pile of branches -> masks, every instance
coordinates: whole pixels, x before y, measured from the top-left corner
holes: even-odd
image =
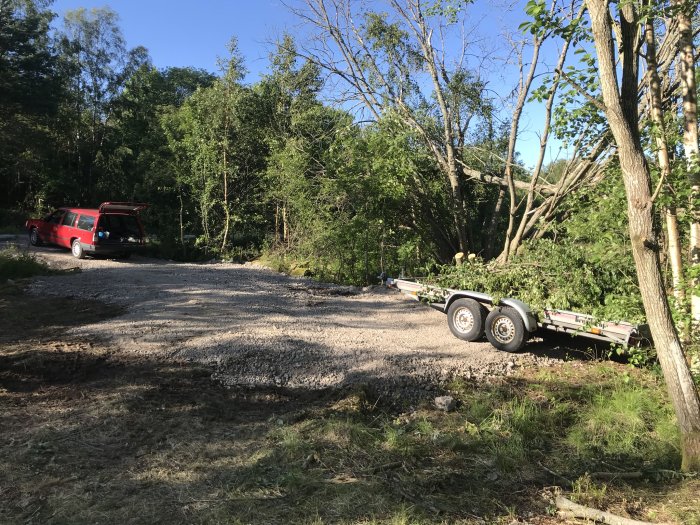
[[[528,244],[524,250],[505,265],[499,265],[496,261],[485,262],[478,257],[471,256],[460,266],[443,266],[437,275],[430,276],[427,281],[438,286],[488,293],[497,300],[507,297],[522,300],[537,312],[547,308],[571,310],[592,315],[599,320],[642,323],[645,319],[634,266],[630,258],[615,253],[593,254],[581,245],[573,243],[558,243],[545,239]]]

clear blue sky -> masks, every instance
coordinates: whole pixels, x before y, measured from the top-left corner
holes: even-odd
[[[129,48],[141,45],[147,48],[155,66],[161,68],[172,66],[194,66],[218,73],[217,57],[226,55],[226,45],[232,36],[238,37],[240,50],[245,59],[246,67],[250,73],[248,80],[254,82],[266,67],[270,44],[284,31],[294,32],[297,21],[278,0],[201,0],[195,1],[169,0],[56,0],[51,7],[58,14],[57,25],[67,10],[109,6],[119,14],[121,28]]]

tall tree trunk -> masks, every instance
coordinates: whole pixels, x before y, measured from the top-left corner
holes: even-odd
[[[678,306],[684,304],[685,300],[685,291],[682,285],[683,268],[682,265],[682,252],[678,224],[677,211],[675,206],[667,206],[664,211],[668,244],[667,248],[672,274],[672,280],[674,295]]]
[[[184,233],[184,206],[182,194],[182,190],[183,189],[179,188],[178,196],[180,205],[179,210],[179,222],[180,242],[183,249],[183,253],[185,252]]]
[[[690,203],[690,246],[691,266],[696,268],[700,267],[700,154],[698,140],[697,89],[695,78],[695,71],[693,37],[691,17],[697,2],[690,2],[686,0],[674,0],[673,3],[678,9],[676,16],[679,28],[681,82],[683,97],[684,129],[684,145],[689,183],[691,188]],[[694,324],[700,324],[700,294],[694,293],[691,298],[691,311]]]
[[[660,188],[664,184],[669,184],[671,173],[668,145],[662,107],[662,91],[661,82],[658,72],[656,42],[653,17],[649,16],[645,23],[646,57],[650,115],[655,128],[654,132],[657,149],[657,156],[661,175]],[[671,268],[674,296],[676,300],[676,306],[682,304],[684,293],[681,285],[682,279],[682,258],[675,207],[665,207],[664,211],[668,240],[667,250]]]
[[[282,240],[288,250],[291,245],[291,239],[289,233],[288,216],[286,203],[282,208]]]
[[[456,168],[456,164],[448,158],[448,163],[450,163],[449,174],[449,178],[451,189],[451,193],[452,211],[454,223],[457,232],[460,251],[467,253],[469,246],[466,229],[466,212],[464,204],[463,191],[463,187]]]
[[[227,151],[228,141],[224,140],[223,163],[223,204],[225,216],[224,225],[224,229],[221,247],[221,253],[223,254],[227,245],[230,219],[228,188],[228,172]],[[225,132],[227,133],[229,129],[225,128]]]
[[[661,272],[657,241],[654,229],[650,174],[638,132],[637,93],[638,64],[636,54],[638,23],[632,4],[618,5],[620,14],[620,54],[622,58],[622,83],[618,85],[609,0],[586,0],[598,61],[598,70],[606,114],[617,146],[627,198],[629,230],[642,300],[665,380],[681,431],[682,469],[688,471],[700,471],[700,402],[672,319]]]
[[[274,230],[275,234],[274,239],[274,246],[278,245],[281,240],[280,225],[280,207],[279,202],[276,205],[274,216]]]

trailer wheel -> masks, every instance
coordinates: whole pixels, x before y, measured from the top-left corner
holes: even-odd
[[[465,298],[454,300],[448,309],[447,316],[448,326],[455,337],[467,341],[475,341],[481,338],[484,333],[484,319],[487,311],[485,307],[473,299]]]
[[[500,350],[508,352],[516,352],[520,350],[524,347],[526,340],[526,332],[523,320],[519,314],[513,308],[505,307],[500,307],[491,311],[486,318],[485,329],[487,338],[494,347]]]

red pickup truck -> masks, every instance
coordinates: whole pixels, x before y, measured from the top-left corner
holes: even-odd
[[[127,259],[135,251],[142,249],[145,245],[145,236],[139,213],[148,207],[147,203],[105,202],[95,209],[63,207],[40,219],[29,219],[25,225],[29,232],[30,243],[35,246],[44,243],[70,248],[74,257],[81,259],[87,254],[104,254]]]

